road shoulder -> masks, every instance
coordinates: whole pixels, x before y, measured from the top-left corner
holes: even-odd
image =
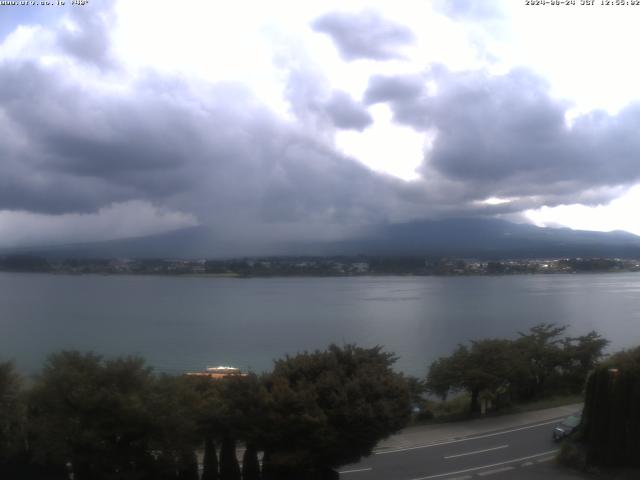
[[[539,425],[549,421],[550,425],[559,419],[567,416],[582,408],[582,404],[571,404],[542,410],[480,418],[466,421],[425,425],[409,427],[381,442],[375,448],[374,453],[405,449],[442,442],[451,441],[473,436],[489,434],[493,432],[522,428],[532,425]]]

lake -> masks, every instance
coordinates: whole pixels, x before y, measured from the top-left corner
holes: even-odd
[[[273,359],[305,350],[322,349],[332,342],[372,346],[379,344],[400,356],[395,368],[410,374],[424,376],[431,360],[450,353],[459,342],[488,337],[512,337],[541,321],[569,325],[568,334],[579,335],[594,329],[611,341],[610,351],[640,344],[640,274],[536,275],[489,277],[403,277],[255,278],[249,279],[184,277],[63,275],[0,273],[0,360],[13,359],[23,373],[36,373],[49,353],[63,349],[91,350],[105,355],[140,354],[157,370],[175,373],[223,364],[259,371],[270,370]]]

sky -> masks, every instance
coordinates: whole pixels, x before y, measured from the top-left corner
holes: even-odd
[[[452,217],[494,216],[541,226],[640,233],[640,134],[640,69],[635,67],[634,46],[639,44],[640,6],[566,5],[527,6],[525,1],[417,0],[288,1],[146,0],[91,0],[84,5],[31,5],[0,5],[0,247],[102,240],[152,234],[198,225],[208,226],[228,240],[337,239],[374,224]]]

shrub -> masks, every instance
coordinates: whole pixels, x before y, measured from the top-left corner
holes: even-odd
[[[586,452],[583,446],[571,439],[564,441],[560,449],[557,459],[558,463],[569,468],[581,470],[585,470],[587,465]]]

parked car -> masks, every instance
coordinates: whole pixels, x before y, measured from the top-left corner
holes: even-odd
[[[579,425],[580,424],[582,412],[581,411],[573,414],[567,417],[560,423],[554,426],[552,435],[555,442],[559,441],[575,432]]]

